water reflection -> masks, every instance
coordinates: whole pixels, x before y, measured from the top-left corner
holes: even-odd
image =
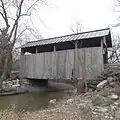
[[[24,109],[26,111],[33,111],[48,107],[48,104],[49,100],[56,98],[57,100],[61,99],[64,95],[64,93],[58,92],[60,93],[56,92],[49,92],[45,93],[33,92],[35,93],[23,94],[11,96],[3,96],[5,97],[1,96],[0,99],[0,109],[4,109],[7,108],[12,105],[12,106],[16,106],[17,111],[18,110],[22,110]]]

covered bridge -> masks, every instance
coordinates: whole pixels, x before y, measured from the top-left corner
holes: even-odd
[[[107,48],[112,47],[111,36],[109,27],[108,29],[104,29],[92,31],[73,34],[57,37],[40,40],[26,43],[21,48],[21,58],[20,73],[21,77],[25,78],[36,79],[60,79],[83,78],[90,79],[95,77],[98,75],[102,72],[104,68],[104,63],[105,65],[108,61],[108,55]],[[31,54],[28,55],[24,54],[27,52]]]

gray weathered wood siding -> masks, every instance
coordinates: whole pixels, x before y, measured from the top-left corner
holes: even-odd
[[[67,50],[52,52],[39,53],[35,54],[27,55],[21,55],[21,64],[20,73],[21,77],[33,78],[44,79],[71,79],[73,72],[75,77],[80,78],[85,77],[86,79],[90,79],[98,75],[102,72],[104,67],[103,65],[103,61],[102,48],[100,47],[93,47],[89,48],[83,48],[79,49]]]

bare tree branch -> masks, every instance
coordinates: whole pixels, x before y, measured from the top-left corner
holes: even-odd
[[[35,6],[34,5],[40,0],[36,0],[28,9],[25,14],[28,14],[30,10],[31,9]]]
[[[22,7],[24,0],[21,0],[20,5],[19,3],[19,7],[18,14],[13,26],[9,36],[8,38],[9,42],[11,38],[15,28],[18,23],[19,18],[20,18]],[[14,42],[14,41],[13,40],[13,42]]]
[[[16,39],[19,39],[24,32],[28,30],[31,30],[31,28],[25,28],[25,29],[21,31],[21,34],[20,32]]]
[[[8,30],[10,26],[8,22],[7,15],[7,13],[4,6],[3,0],[0,0],[2,5],[3,13],[0,13],[4,19],[6,24],[6,30]]]
[[[80,22],[76,22],[76,24],[75,25],[70,27],[71,31],[74,33],[78,33],[82,32],[83,28],[82,24]]]
[[[26,30],[30,30],[31,33],[32,30],[29,28],[24,29],[20,27],[20,21],[23,16],[30,16],[31,14],[32,9],[36,9],[33,7],[35,7],[38,1],[44,2],[44,0],[31,0],[31,5],[27,5],[27,9],[25,8],[27,10],[24,10],[25,0],[6,0],[6,4],[4,0],[0,0],[0,15],[3,19],[3,21],[5,24],[5,26],[0,28],[0,33],[1,31],[0,38],[0,55],[2,55],[3,60],[2,58],[3,63],[1,63],[1,57],[0,60],[0,65],[3,65],[3,72],[1,77],[0,78],[0,86],[2,82],[2,81],[6,79],[10,72],[11,67],[12,63],[12,53],[14,49],[15,43],[17,42],[17,38],[18,40]],[[12,8],[16,10],[15,11],[14,15],[11,14],[11,11],[8,11]],[[20,34],[17,33],[21,32],[20,33]],[[20,28],[21,30],[19,31]],[[27,12],[24,12],[25,11]]]

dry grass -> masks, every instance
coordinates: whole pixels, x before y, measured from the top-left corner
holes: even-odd
[[[93,98],[97,97],[99,95],[101,98],[102,96],[97,91],[95,92],[87,93],[83,95],[78,95],[72,96],[67,99],[64,99],[50,106],[46,109],[44,109],[36,111],[29,112],[27,111],[17,111],[16,106],[12,106],[12,107],[5,109],[7,110],[0,111],[0,120],[120,120],[120,115],[119,112],[120,112],[119,105],[119,101],[120,100],[116,101],[118,104],[114,105],[115,104],[108,105],[106,104],[106,106],[93,105]],[[109,102],[108,100],[107,102],[107,95],[106,98],[106,103]],[[118,117],[119,119],[117,119]]]
[[[22,113],[21,112],[17,112],[15,108],[11,107],[8,108],[4,110],[1,110],[0,113],[0,120],[23,120],[22,117]]]

